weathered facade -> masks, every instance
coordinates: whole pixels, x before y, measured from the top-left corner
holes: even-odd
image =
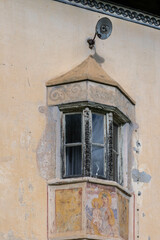
[[[0,7],[0,50],[1,117],[0,180],[0,240],[85,239],[124,239],[159,240],[160,233],[159,224],[160,200],[159,179],[160,165],[159,167],[160,121],[159,109],[160,95],[160,70],[159,65],[160,51],[160,30],[109,16],[113,26],[112,34],[107,40],[103,41],[97,38],[95,45],[96,49],[90,50],[86,39],[93,37],[97,21],[104,16],[101,12],[88,11],[83,9],[49,0],[20,1],[0,0]],[[123,181],[117,182],[85,175],[78,178],[64,178],[62,148],[62,114],[71,109],[81,108],[83,113],[85,108],[94,109],[100,108],[105,113],[112,112],[114,116],[122,124],[123,146],[121,153],[123,157]],[[106,218],[105,211],[110,217]],[[86,138],[84,144],[88,144]],[[86,150],[84,145],[84,155]],[[80,67],[76,68],[81,63]]]

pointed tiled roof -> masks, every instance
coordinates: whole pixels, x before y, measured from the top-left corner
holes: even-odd
[[[79,65],[73,69],[66,73],[58,77],[53,79],[46,82],[46,86],[53,86],[62,84],[73,83],[82,81],[87,80],[96,82],[101,83],[107,85],[114,86],[118,88],[133,104],[135,104],[134,100],[129,96],[121,86],[106,73],[103,69],[96,61],[93,57],[94,56],[90,56]]]

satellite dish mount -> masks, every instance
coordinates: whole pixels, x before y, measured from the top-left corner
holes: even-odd
[[[95,34],[93,38],[94,39],[88,39],[87,41],[89,45],[89,48],[92,49],[93,49],[93,48],[95,44],[95,39],[97,35],[100,39],[104,40],[108,38],[111,34],[112,30],[112,24],[110,20],[108,18],[104,17],[105,18],[101,18],[97,23],[95,30]]]

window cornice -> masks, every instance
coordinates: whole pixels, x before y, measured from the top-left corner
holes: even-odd
[[[101,104],[93,102],[85,101],[81,101],[83,102],[79,102],[64,104],[58,105],[58,106],[60,110],[61,111],[65,113],[70,112],[75,112],[84,109],[86,107],[88,107],[94,111],[95,110],[97,112],[104,113],[109,112],[113,112],[114,116],[114,117],[119,124],[129,123],[131,122],[129,118],[120,111],[117,107],[105,105],[106,104]]]

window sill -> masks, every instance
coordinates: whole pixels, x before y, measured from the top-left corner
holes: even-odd
[[[74,178],[58,179],[59,178],[49,180],[47,181],[48,185],[52,185],[54,186],[68,184],[82,183],[84,182],[100,184],[104,185],[109,186],[115,187],[126,194],[127,196],[131,197],[132,195],[132,193],[127,189],[121,186],[121,185],[114,181],[110,181],[96,178],[90,177],[77,177],[79,178]]]

